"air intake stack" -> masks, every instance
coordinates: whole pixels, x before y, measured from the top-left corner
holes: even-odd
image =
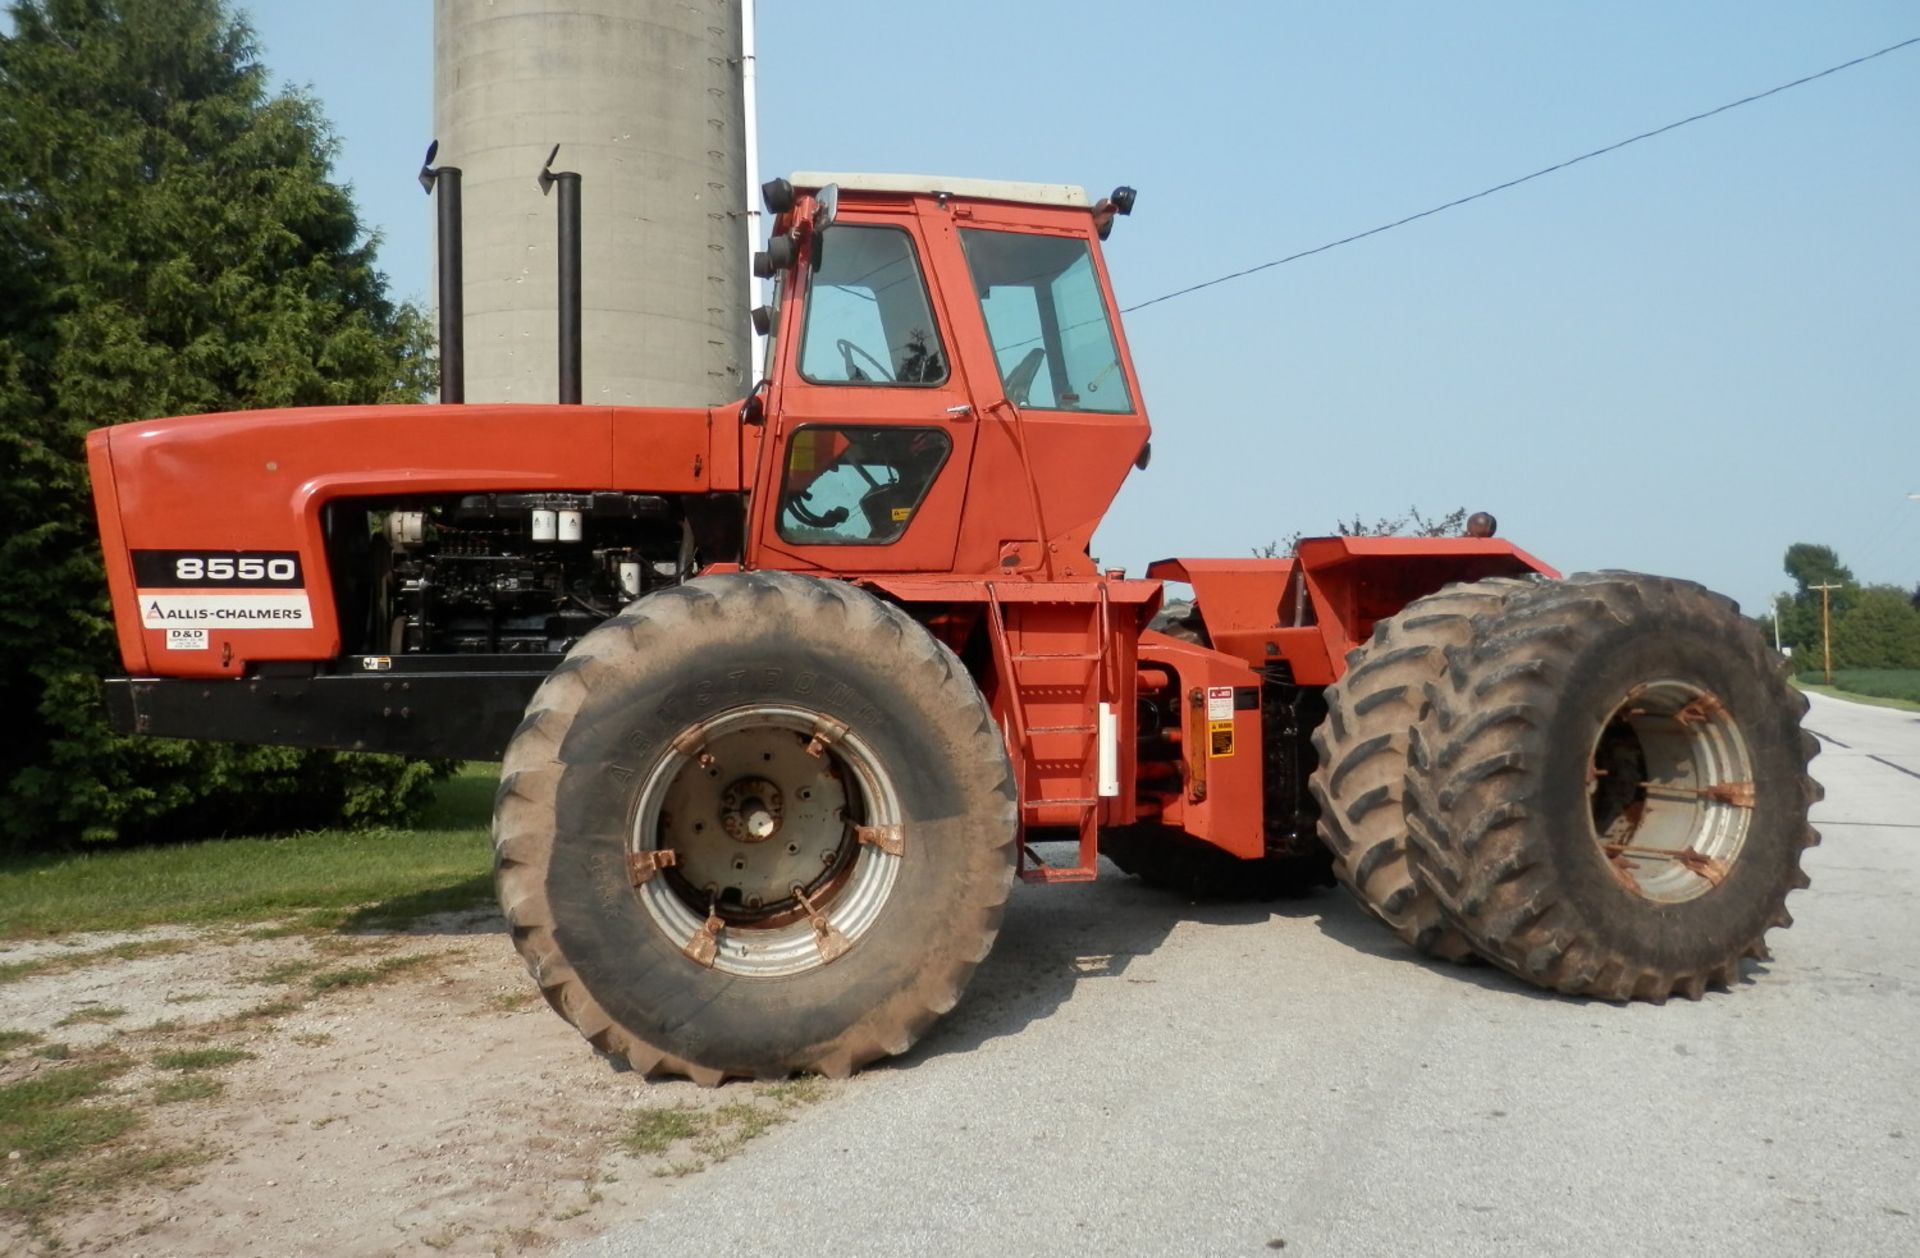
[[[460,403],[464,401],[464,293],[461,182],[463,172],[457,167],[432,165],[439,147],[437,139],[429,144],[418,178],[427,195],[440,194],[436,197],[440,399],[441,403]]]

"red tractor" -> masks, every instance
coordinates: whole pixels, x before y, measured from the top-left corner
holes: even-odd
[[[745,401],[701,410],[511,405],[344,407],[172,418],[92,432],[87,445],[126,677],[108,687],[118,725],[131,733],[504,760],[494,824],[498,895],[539,989],[595,1045],[644,1071],[720,1079],[846,1072],[907,1046],[954,1003],[994,940],[1013,880],[1090,881],[1102,854],[1140,878],[1191,893],[1278,895],[1338,880],[1402,939],[1439,958],[1483,957],[1532,982],[1571,994],[1657,1001],[1733,984],[1803,878],[1814,745],[1776,656],[1728,601],[1681,581],[1613,571],[1568,578],[1496,537],[1306,539],[1289,559],[1164,559],[1133,579],[1090,558],[1089,541],[1129,470],[1147,465],[1149,426],[1100,245],[1132,190],[1092,203],[1078,188],[900,176],[800,175],[767,185],[775,231],[759,268],[776,280],[765,378]],[[1192,586],[1192,613],[1154,628],[1167,580]]]

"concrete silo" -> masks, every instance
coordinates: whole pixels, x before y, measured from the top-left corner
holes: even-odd
[[[587,405],[704,405],[742,396],[748,387],[748,243],[740,0],[435,0],[435,124],[440,162],[464,170],[466,401],[553,401],[557,391],[555,204],[536,187],[536,176],[552,144],[562,145],[554,169],[578,171],[583,178],[583,399]]]

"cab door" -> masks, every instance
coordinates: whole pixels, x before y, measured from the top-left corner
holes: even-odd
[[[767,414],[769,453],[758,472],[748,557],[749,566],[848,573],[951,570],[977,426],[969,390],[956,355],[943,292],[928,267],[925,231],[951,231],[940,215],[924,223],[911,200],[894,209],[842,210],[836,220],[808,240],[785,285],[793,292],[780,316]]]

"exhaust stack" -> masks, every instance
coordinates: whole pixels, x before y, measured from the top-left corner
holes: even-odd
[[[438,187],[436,206],[437,220],[440,401],[444,404],[464,402],[463,241],[462,237],[461,168],[448,166],[433,167],[439,143],[431,141],[418,176],[424,191],[431,197]]]
[[[563,404],[581,404],[582,397],[581,205],[580,200],[581,175],[570,171],[554,172],[551,168],[560,146],[555,144],[536,180],[544,196],[558,184],[557,216],[558,294],[558,401]]]

